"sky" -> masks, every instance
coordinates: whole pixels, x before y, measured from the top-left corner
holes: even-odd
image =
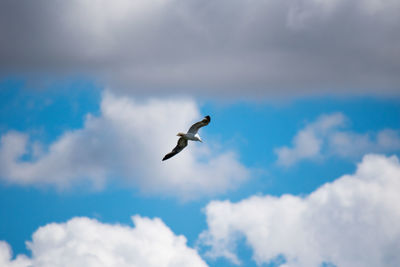
[[[242,266],[295,267],[400,266],[400,230],[400,46],[400,2],[393,0],[260,0],[179,1],[175,0],[94,0],[48,1],[0,0],[0,266],[10,267],[117,266]],[[178,132],[183,132],[206,115],[211,117],[210,124],[198,131],[204,143],[190,141],[187,148],[167,161],[160,161],[176,145]]]

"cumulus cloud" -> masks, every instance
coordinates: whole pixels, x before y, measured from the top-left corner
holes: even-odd
[[[302,160],[319,159],[328,156],[336,156],[344,158],[356,158],[368,153],[383,153],[394,152],[400,150],[400,130],[385,129],[375,133],[370,133],[362,134],[353,132],[345,129],[348,120],[342,113],[335,113],[333,114],[326,114],[322,115],[313,122],[308,124],[296,134],[292,142],[292,147],[283,146],[274,150],[278,157],[277,164],[284,166],[290,166]]]
[[[226,96],[226,91],[230,92],[229,96],[246,93],[256,97],[262,95],[286,95],[327,93],[346,94],[350,93],[399,94],[400,36],[399,1],[357,0],[335,0],[325,1],[313,0],[283,1],[267,0],[220,0],[209,2],[198,0],[179,1],[175,0],[143,0],[129,1],[85,0],[59,1],[39,0],[35,1],[3,0],[0,4],[0,69],[3,76],[9,74],[86,73],[124,90],[149,93],[172,92],[187,92],[204,95],[217,94]]]
[[[1,136],[0,149],[0,176],[2,180],[11,183],[25,185],[54,185],[62,189],[83,181],[88,181],[98,188],[104,186],[108,178],[138,187],[144,192],[177,195],[185,199],[211,194],[220,193],[235,187],[248,178],[249,172],[238,160],[234,151],[219,151],[218,145],[212,143],[212,138],[203,138],[205,143],[200,144],[190,143],[190,147],[167,162],[161,162],[162,157],[176,145],[178,131],[186,131],[190,124],[202,117],[195,102],[187,99],[175,100],[135,100],[129,97],[117,96],[105,91],[101,104],[101,112],[100,116],[87,115],[83,128],[66,132],[47,147],[31,140],[28,135],[18,132],[9,132]],[[212,153],[209,146],[213,146]]]
[[[370,154],[365,156],[354,174],[342,176],[333,182],[325,184],[307,196],[301,197],[290,195],[284,195],[277,197],[267,195],[263,196],[253,196],[236,203],[228,201],[214,201],[209,203],[205,210],[207,218],[208,228],[201,236],[202,243],[210,247],[209,256],[218,257],[225,257],[236,263],[240,263],[235,251],[238,240],[244,237],[246,244],[253,249],[253,257],[258,264],[267,263],[283,256],[286,262],[282,266],[291,266],[308,267],[319,266],[323,263],[330,263],[336,266],[350,267],[365,266],[399,266],[400,262],[400,208],[398,204],[400,200],[400,163],[396,156],[388,157],[374,154]]]
[[[12,252],[11,248],[6,242],[2,241],[0,241],[0,266],[7,267],[24,267],[31,266],[31,261],[27,256],[23,255],[19,255],[14,259],[12,261]]]
[[[33,235],[32,241],[26,243],[32,253],[31,257],[20,255],[15,259],[11,259],[11,249],[5,241],[0,241],[0,262],[2,267],[26,267],[30,266],[53,267],[74,266],[78,267],[145,266],[207,266],[195,250],[187,246],[185,237],[175,235],[159,218],[151,219],[133,215],[132,220],[136,227],[106,224],[86,217],[74,218],[64,223],[52,223],[39,228]]]
[[[337,128],[339,126],[343,125],[344,121],[344,116],[339,113],[329,115],[323,115],[318,118],[315,122],[311,123],[297,133],[293,140],[293,147],[291,148],[285,146],[277,149],[275,151],[278,156],[278,163],[286,166],[291,165],[298,161],[302,159],[313,158],[320,156],[321,150],[323,143],[323,138],[330,134],[332,130]]]

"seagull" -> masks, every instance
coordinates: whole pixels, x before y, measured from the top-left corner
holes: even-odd
[[[176,135],[180,137],[176,146],[170,153],[166,154],[162,160],[163,161],[168,159],[174,156],[184,149],[187,145],[189,140],[202,142],[202,140],[198,134],[198,130],[202,127],[208,125],[211,120],[210,115],[209,117],[208,115],[204,117],[204,119],[192,125],[186,134],[181,132]]]

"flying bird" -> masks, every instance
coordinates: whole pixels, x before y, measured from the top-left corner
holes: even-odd
[[[162,160],[163,161],[168,159],[174,156],[184,149],[187,145],[189,140],[203,142],[198,133],[198,130],[202,127],[208,125],[211,119],[209,115],[205,116],[203,120],[196,123],[191,126],[186,134],[181,132],[176,135],[181,137],[179,138],[176,146],[170,153],[166,154]]]

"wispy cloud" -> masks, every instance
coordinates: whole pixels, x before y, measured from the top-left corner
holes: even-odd
[[[0,4],[0,74],[5,75],[12,73],[31,75],[35,73],[43,74],[88,74],[125,91],[148,93],[165,93],[165,87],[171,92],[188,92],[205,95],[213,94],[226,97],[226,91],[230,92],[229,96],[246,94],[255,97],[262,95],[274,95],[287,96],[324,93],[347,94],[367,93],[376,94],[399,94],[400,40],[397,34],[400,30],[399,1],[393,0],[386,1],[338,0],[325,1],[309,0],[290,1],[220,0],[209,2],[198,0],[179,1],[175,0],[155,1],[139,0],[135,1],[117,0],[111,2],[106,0],[76,0],[59,2],[46,0],[29,1],[3,0]]]
[[[24,255],[18,255],[17,259],[12,259],[11,250],[7,243],[0,241],[0,262],[2,267],[26,267],[30,266],[53,267],[71,266],[80,267],[119,266],[123,267],[132,266],[207,266],[194,249],[187,246],[185,237],[176,235],[158,218],[151,219],[133,215],[132,219],[135,227],[124,225],[102,223],[96,220],[84,217],[74,218],[64,223],[53,223],[40,227],[33,235],[32,241],[27,244],[32,253],[31,257]]]
[[[244,236],[246,243],[253,249],[253,257],[258,264],[267,263],[283,255],[286,262],[284,266],[312,267],[320,266],[323,262],[332,263],[336,266],[398,266],[400,262],[398,251],[400,247],[400,206],[395,204],[400,202],[400,166],[398,158],[394,156],[390,157],[370,154],[365,156],[354,174],[342,176],[333,182],[325,184],[304,198],[288,194],[277,197],[267,195],[263,196],[253,196],[236,203],[228,201],[214,201],[208,204],[205,210],[207,218],[208,229],[199,236],[202,244],[210,247],[209,256],[227,258],[237,264],[240,260],[235,251],[239,238]]]
[[[392,129],[385,129],[375,133],[356,133],[345,129],[347,124],[348,119],[341,113],[334,113],[336,114],[322,115],[313,122],[308,124],[295,135],[292,142],[292,147],[283,146],[274,150],[278,157],[277,164],[284,166],[290,166],[302,160],[312,160],[325,158],[331,156],[335,156],[345,158],[358,158],[367,153],[388,153],[400,150],[400,131]]]
[[[200,145],[191,142],[189,147],[168,162],[161,162],[162,157],[176,145],[178,131],[186,131],[193,121],[202,117],[194,100],[161,100],[155,99],[138,101],[128,97],[117,96],[105,91],[101,105],[101,114],[97,117],[89,114],[82,129],[68,131],[47,147],[36,142],[31,142],[26,134],[17,132],[9,132],[1,137],[0,150],[0,178],[10,183],[24,185],[53,185],[59,188],[65,188],[83,181],[89,181],[97,188],[102,188],[109,178],[138,188],[145,193],[159,193],[177,196],[187,199],[224,192],[237,186],[249,177],[249,170],[240,163],[233,151],[219,151],[216,145],[211,152],[210,145],[211,139]]]

